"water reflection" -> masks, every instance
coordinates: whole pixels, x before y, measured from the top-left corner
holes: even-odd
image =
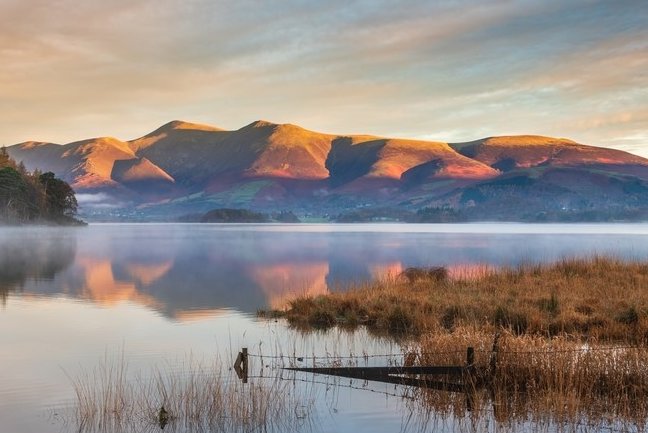
[[[81,298],[91,300],[100,305],[109,306],[125,301],[131,301],[148,307],[160,308],[161,304],[154,297],[143,292],[141,288],[149,285],[156,280],[147,275],[143,280],[137,274],[133,275],[129,270],[133,266],[139,269],[147,267],[143,265],[126,265],[123,270],[120,266],[114,266],[108,259],[80,258],[77,266],[83,270],[82,287],[75,288],[74,292]],[[116,276],[120,271],[124,271],[123,275]],[[161,266],[153,266],[158,269]]]
[[[175,320],[194,320],[219,314],[227,309],[250,313],[267,306],[279,308],[294,296],[301,294],[317,295],[340,289],[349,283],[396,275],[409,266],[448,266],[451,275],[480,274],[486,265],[513,264],[525,261],[547,261],[566,256],[589,255],[596,253],[638,258],[648,258],[648,231],[644,228],[633,234],[632,227],[619,231],[619,226],[604,226],[570,234],[568,227],[546,226],[529,231],[528,225],[519,233],[511,232],[510,226],[476,225],[475,232],[435,232],[427,227],[418,231],[406,225],[401,232],[393,226],[373,226],[338,227],[280,226],[158,225],[97,225],[79,229],[42,228],[0,229],[0,296],[6,305],[9,291],[38,295],[64,295],[109,307],[125,301],[147,307]],[[612,227],[611,234],[605,234],[607,227]]]
[[[297,294],[312,295],[320,295],[328,293],[328,286],[326,280],[330,268],[327,261],[298,264],[293,263],[261,264],[251,267],[248,271],[252,279],[262,291],[266,297],[268,306],[276,309],[281,308]]]
[[[0,301],[5,307],[9,292],[18,291],[23,291],[28,279],[51,280],[57,275],[73,264],[76,252],[76,242],[72,238],[56,236],[42,238],[38,237],[5,236],[0,243]]]

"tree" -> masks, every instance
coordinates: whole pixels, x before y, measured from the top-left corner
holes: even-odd
[[[73,189],[64,181],[55,177],[54,173],[48,172],[40,175],[39,179],[45,190],[46,215],[50,218],[55,220],[67,217],[72,218],[77,214],[78,204]]]
[[[8,167],[15,168],[15,163],[11,158],[8,153],[5,147],[0,147],[0,169],[3,168]]]
[[[4,212],[4,220],[19,222],[23,222],[35,219],[39,213],[39,209],[35,202],[31,200],[32,192],[30,186],[24,177],[18,171],[11,167],[5,167],[0,169],[0,207]]]
[[[22,176],[24,176],[28,175],[28,172],[25,165],[23,161],[21,161],[17,164],[16,169]]]
[[[78,207],[74,192],[70,186],[62,180],[56,178],[54,174],[50,172],[42,174],[38,169],[30,173],[22,162],[18,163],[10,157],[6,149],[0,146],[0,222],[23,223],[42,219],[65,224],[83,224],[74,218]]]

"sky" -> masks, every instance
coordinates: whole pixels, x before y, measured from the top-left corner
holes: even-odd
[[[0,0],[0,144],[7,145],[29,140],[63,143],[98,136],[114,136],[124,140],[139,137],[176,118],[235,130],[257,119],[296,124],[315,131],[345,134],[357,133],[458,142],[495,135],[536,134],[569,138],[582,143],[619,148],[648,157],[648,1],[568,1],[445,1],[329,0],[325,1],[111,0]]]

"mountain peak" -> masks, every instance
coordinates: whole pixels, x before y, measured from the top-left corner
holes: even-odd
[[[261,119],[253,122],[244,127],[245,128],[255,128],[274,127],[279,126],[278,124],[265,120]]]
[[[164,132],[170,130],[188,130],[211,131],[222,131],[222,129],[214,126],[203,124],[188,122],[180,120],[174,120],[165,124],[156,130],[156,132]]]
[[[499,146],[522,146],[545,145],[576,145],[577,143],[571,140],[563,138],[559,138],[537,135],[513,135],[509,136],[498,136],[488,137],[480,140],[483,144]]]
[[[84,146],[85,145],[110,145],[120,147],[122,147],[127,144],[117,138],[109,136],[103,136],[101,137],[94,137],[94,138],[77,141],[69,144],[72,145]]]
[[[276,123],[264,120],[258,120],[251,123],[240,129],[258,129],[265,128],[270,129],[276,134],[295,134],[312,133],[320,135],[330,135],[328,134],[321,133],[308,130],[298,125],[293,124],[289,123]]]
[[[46,145],[53,144],[49,142],[35,141],[26,141],[16,145],[23,149],[31,149],[44,146]]]

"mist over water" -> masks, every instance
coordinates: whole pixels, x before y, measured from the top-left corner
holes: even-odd
[[[170,318],[195,310],[231,309],[248,314],[268,306],[279,308],[293,295],[303,293],[318,294],[333,290],[343,290],[347,284],[397,274],[408,266],[446,266],[452,269],[466,269],[482,265],[514,265],[524,262],[545,262],[574,256],[609,255],[632,259],[648,259],[648,225],[536,225],[514,224],[416,225],[274,225],[108,224],[77,228],[0,228],[0,292],[5,296],[10,292],[47,296],[65,296],[106,305],[128,300],[146,306]]]
[[[374,340],[361,331],[352,336],[334,330],[324,334],[303,335],[286,328],[282,322],[264,322],[253,317],[258,308],[283,306],[291,297],[301,293],[318,294],[344,289],[350,283],[397,274],[408,266],[447,266],[453,273],[485,265],[513,265],[524,262],[546,262],[573,256],[610,255],[632,259],[648,260],[648,224],[590,225],[469,224],[455,225],[228,225],[194,224],[99,224],[81,228],[40,227],[0,228],[0,329],[0,378],[0,419],[9,431],[49,431],[56,422],[49,416],[71,402],[74,396],[67,376],[94,366],[108,355],[122,352],[132,366],[146,371],[165,363],[178,366],[187,355],[209,359],[230,357],[231,352],[245,345],[256,351],[275,343],[297,353],[352,353],[394,351],[388,342]],[[338,401],[339,411],[328,420],[333,430],[399,431],[403,412],[380,396],[350,393]],[[381,420],[356,430],[357,420],[364,417]]]

